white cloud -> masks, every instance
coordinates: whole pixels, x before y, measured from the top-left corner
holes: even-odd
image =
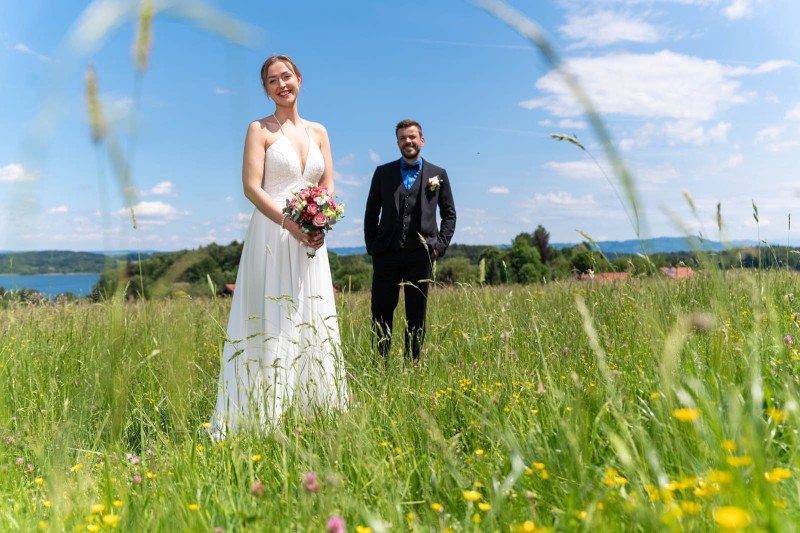
[[[145,191],[145,194],[157,196],[175,196],[174,185],[171,181],[164,181],[157,184],[152,188],[148,191]]]
[[[189,211],[178,210],[173,206],[160,201],[143,201],[132,207],[138,224],[145,225],[163,225],[178,218],[190,215]],[[117,216],[124,217],[131,217],[130,208],[123,208],[116,211]]]
[[[214,93],[217,95],[226,95],[231,93],[232,92],[228,89],[222,88],[217,87],[216,89],[215,87]]]
[[[60,205],[62,206],[57,206],[49,209],[48,208],[47,213],[52,214],[61,214],[66,213],[69,211],[69,207],[66,205]]]
[[[11,163],[0,168],[0,182],[13,182],[32,181],[34,178],[33,174],[25,170],[21,164],[15,163]]]
[[[566,68],[580,79],[585,89],[601,113],[653,118],[657,117],[681,120],[710,120],[720,111],[748,101],[753,95],[741,93],[739,81],[730,78],[739,75],[752,74],[764,69],[764,65],[755,69],[733,69],[715,61],[702,59],[668,51],[661,51],[654,54],[636,54],[624,53],[574,59],[566,61]],[[541,97],[521,102],[521,106],[529,109],[542,108],[557,116],[572,117],[584,112],[557,71],[552,71],[536,81],[536,87],[545,94]]]
[[[558,126],[559,128],[572,130],[583,129],[587,128],[587,122],[566,118],[568,119],[563,119],[559,121]]]
[[[770,126],[763,129],[756,133],[755,142],[758,144],[762,144],[766,145],[767,150],[771,152],[781,152],[797,148],[800,144],[800,140],[792,138],[789,134],[786,126]]]
[[[785,120],[790,121],[800,121],[800,104],[795,104],[785,115]]]
[[[341,185],[360,186],[364,184],[364,180],[350,174],[343,174],[338,171],[334,171],[334,180],[337,186],[337,194],[338,192],[338,186]]]
[[[754,68],[745,66],[728,67],[727,71],[730,76],[749,76],[767,74],[797,65],[793,61],[787,60],[769,60],[759,65]]]
[[[725,163],[725,167],[728,169],[732,169],[740,167],[744,161],[744,155],[740,153],[737,153],[730,156]]]
[[[713,126],[707,129],[702,125],[694,121],[688,120],[667,122],[661,126],[661,133],[670,145],[681,144],[690,144],[700,146],[710,143],[717,143],[724,142],[727,138],[727,134],[732,124],[728,122],[720,122]]]
[[[238,222],[248,222],[251,220],[252,214],[251,212],[241,213],[242,212],[238,213],[237,212],[236,219]]]
[[[569,178],[581,180],[589,180],[605,178],[600,168],[592,161],[578,161],[560,162],[552,161],[544,164],[544,168]]]
[[[733,20],[745,18],[751,15],[753,11],[751,0],[732,0],[732,2],[721,11],[726,18]]]
[[[42,61],[48,61],[51,59],[47,56],[34,51],[28,46],[23,43],[18,43],[12,48],[16,51],[26,54],[30,55]]]
[[[174,183],[170,181],[163,181],[148,189],[142,190],[132,189],[132,193],[136,196],[176,196]]]
[[[596,204],[591,193],[580,197],[576,197],[565,191],[560,191],[558,192],[551,192],[544,194],[536,194],[535,199],[536,203],[543,204],[552,204],[562,206],[592,206]]]
[[[571,48],[604,46],[622,41],[645,43],[657,42],[660,38],[659,31],[655,26],[628,13],[621,13],[609,11],[600,11],[590,14],[573,14],[567,16],[567,23],[559,28],[560,32],[575,42]]]
[[[356,157],[354,153],[348,153],[336,161],[336,165],[346,166],[352,164]]]
[[[510,192],[509,188],[502,186],[493,186],[495,187],[491,187],[486,191],[490,194],[509,194]]]
[[[380,162],[381,158],[377,152],[376,153],[373,149],[369,149],[369,156],[371,161],[376,164]]]

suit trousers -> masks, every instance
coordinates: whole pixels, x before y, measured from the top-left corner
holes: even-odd
[[[411,251],[401,250],[388,250],[373,257],[373,274],[371,304],[373,319],[378,345],[378,352],[384,356],[388,355],[391,345],[393,316],[399,300],[400,286],[404,287],[405,307],[407,324],[405,339],[405,355],[418,359],[425,334],[428,289],[431,281],[432,257],[423,246]]]

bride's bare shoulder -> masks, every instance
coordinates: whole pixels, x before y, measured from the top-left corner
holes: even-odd
[[[307,127],[310,129],[314,136],[320,143],[327,142],[328,136],[327,130],[321,123],[309,121],[306,121]]]
[[[280,125],[272,115],[252,121],[248,127],[247,136],[254,139],[258,139],[265,147],[268,147],[280,137]]]

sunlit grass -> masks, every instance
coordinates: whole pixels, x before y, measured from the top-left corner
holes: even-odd
[[[3,389],[0,411],[2,494],[0,528],[85,530],[116,528],[120,530],[323,530],[331,517],[342,517],[351,532],[359,526],[380,530],[526,530],[532,526],[568,529],[712,530],[745,521],[764,528],[787,529],[797,518],[796,434],[798,389],[794,276],[783,271],[758,278],[739,272],[680,282],[652,280],[603,285],[568,283],[543,286],[433,290],[427,344],[422,370],[404,368],[399,345],[389,361],[376,361],[371,351],[366,294],[343,295],[338,303],[352,399],[348,412],[307,417],[288,413],[278,430],[267,436],[241,435],[221,444],[209,439],[204,425],[213,410],[227,301],[202,300],[11,307],[3,316],[0,355]]]

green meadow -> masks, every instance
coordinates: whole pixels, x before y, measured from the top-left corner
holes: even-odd
[[[798,509],[798,381],[796,273],[785,271],[707,271],[690,280],[646,279],[607,284],[565,282],[543,285],[432,289],[426,352],[420,369],[405,367],[397,338],[390,360],[375,360],[371,349],[369,295],[362,293],[337,295],[351,399],[348,411],[303,416],[288,411],[279,427],[265,435],[233,435],[225,442],[213,442],[204,426],[213,411],[228,299],[176,299],[160,301],[11,305],[0,321],[0,451],[0,529],[30,531],[324,531],[340,517],[348,531],[793,531],[800,520]]]

